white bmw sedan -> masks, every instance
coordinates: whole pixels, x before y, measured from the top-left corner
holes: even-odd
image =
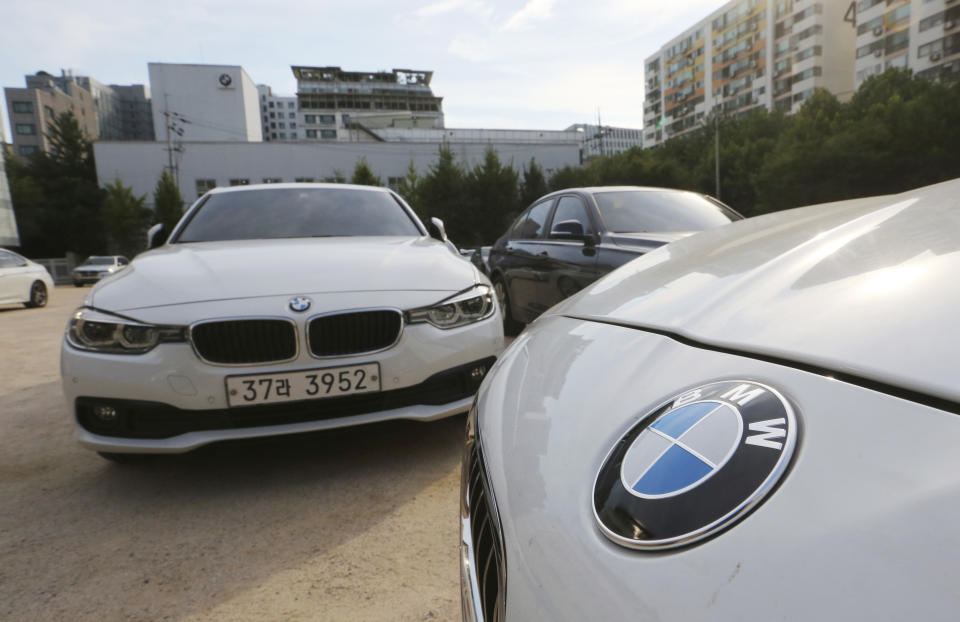
[[[12,251],[0,248],[0,304],[22,303],[31,308],[41,307],[45,306],[48,300],[49,292],[54,288],[54,283],[46,268]]]
[[[960,179],[910,192],[799,209],[744,220],[670,244],[628,264],[544,314],[509,346],[484,382],[469,418],[462,486],[462,600],[465,619],[494,621],[777,620],[956,620],[960,606],[957,520],[960,515],[960,344],[955,326],[960,308]]]
[[[213,190],[196,202],[171,232],[166,243],[135,258],[130,267],[97,284],[69,322],[62,346],[63,389],[81,443],[111,459],[123,459],[133,453],[181,453],[214,441],[295,433],[401,418],[428,421],[466,411],[478,385],[504,345],[501,322],[488,279],[450,248],[438,220],[428,230],[397,194],[382,188],[330,184],[278,184]]]

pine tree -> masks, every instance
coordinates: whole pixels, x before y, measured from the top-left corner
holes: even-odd
[[[107,233],[113,242],[119,254],[133,256],[143,248],[144,232],[152,213],[145,206],[146,196],[136,197],[133,193],[132,188],[124,186],[119,178],[114,183],[106,185],[106,193],[101,210],[101,218]]]
[[[184,202],[176,182],[168,170],[164,170],[157,183],[154,193],[154,218],[157,223],[162,223],[168,235],[181,217],[183,213]]]
[[[365,157],[361,157],[357,162],[351,180],[351,184],[374,186],[383,186],[381,178],[375,175],[372,171]]]

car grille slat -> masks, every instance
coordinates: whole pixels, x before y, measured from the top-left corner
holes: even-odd
[[[310,350],[314,356],[340,356],[365,353],[386,349],[396,343],[399,338],[403,323],[402,313],[395,310],[366,310],[326,315],[314,318],[308,324],[308,339]]]
[[[191,339],[198,354],[206,361],[219,364],[247,364],[284,361],[293,359],[297,353],[296,333],[293,323],[287,320],[277,319],[242,319],[207,322],[193,326],[191,330]]]
[[[493,622],[502,620],[505,613],[505,566],[504,553],[498,521],[492,499],[489,494],[487,480],[482,457],[478,443],[473,443],[469,450],[467,503],[469,508],[470,531],[473,554],[473,566],[479,594],[482,619],[486,622]]]

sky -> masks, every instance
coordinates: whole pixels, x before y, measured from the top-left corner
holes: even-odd
[[[109,84],[149,84],[147,62],[241,65],[256,84],[269,84],[277,95],[294,95],[297,87],[290,65],[339,66],[348,71],[374,71],[398,68],[434,71],[433,94],[443,97],[446,126],[453,128],[521,129],[563,129],[574,123],[595,123],[599,112],[603,125],[642,128],[643,62],[665,43],[724,4],[724,0],[291,0],[206,0],[151,2],[140,0],[33,0],[5,5],[2,14],[6,23],[0,43],[0,86],[24,87],[24,75],[44,70],[57,75],[64,68]],[[3,124],[10,141],[4,101]]]

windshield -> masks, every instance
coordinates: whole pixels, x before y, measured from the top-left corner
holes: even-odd
[[[680,191],[662,190],[624,191],[600,192],[594,194],[603,221],[610,232],[621,233],[660,232],[677,232],[698,231],[722,226],[741,217],[731,210],[698,194]]]
[[[89,257],[84,263],[84,265],[114,265],[114,257],[95,257]]]
[[[421,236],[421,232],[403,207],[387,192],[347,188],[271,188],[212,194],[193,215],[173,243],[238,240],[346,236]]]

